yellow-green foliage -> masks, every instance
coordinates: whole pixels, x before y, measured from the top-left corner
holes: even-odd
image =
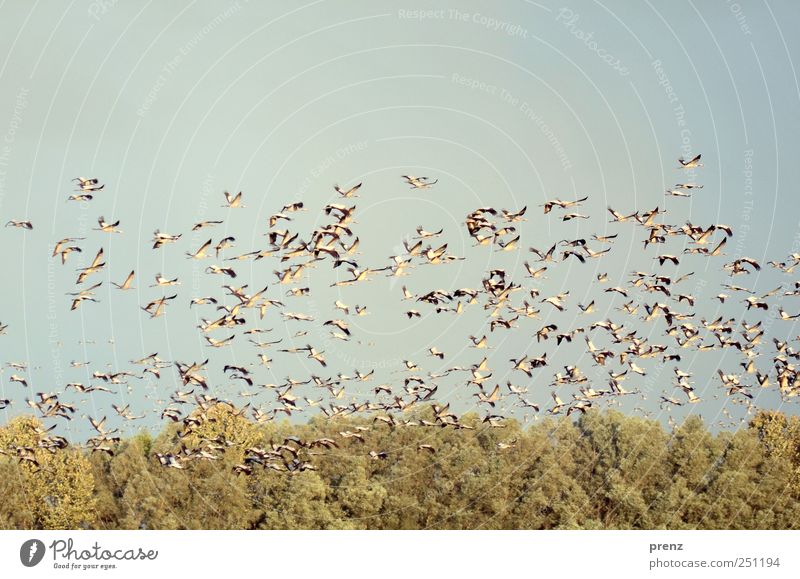
[[[0,430],[0,494],[0,528],[260,529],[574,529],[578,528],[789,529],[800,528],[800,420],[777,413],[759,413],[746,429],[712,435],[699,418],[691,418],[673,431],[665,431],[658,422],[609,412],[591,412],[577,419],[545,419],[525,429],[511,419],[501,428],[490,428],[474,415],[462,416],[461,423],[475,429],[429,426],[392,427],[365,417],[314,418],[304,425],[278,421],[257,425],[229,405],[219,404],[205,410],[205,415],[189,436],[177,437],[177,426],[172,424],[154,439],[146,432],[120,442],[112,456],[69,448],[52,452],[38,446],[42,433],[37,419],[21,417]],[[293,474],[253,467],[253,475],[236,475],[234,466],[242,463],[249,447],[281,444],[288,435],[308,441],[324,437],[335,440],[339,448],[314,447],[303,452],[317,469]],[[153,453],[180,453],[185,449],[210,444],[216,460],[185,460],[183,469],[163,468]],[[31,447],[39,466],[17,459],[16,447]],[[419,408],[402,418],[432,421],[431,409]],[[338,433],[359,430],[364,442]],[[370,457],[370,451],[380,452],[383,458]]]
[[[757,413],[749,426],[757,432],[760,439],[770,456],[774,457],[779,460],[784,460],[793,466],[791,486],[795,492],[800,492],[800,419],[796,416],[787,416],[782,413],[773,411]]]
[[[3,498],[10,499],[4,506],[3,521],[25,521],[24,528],[59,529],[91,528],[95,521],[95,484],[91,463],[80,450],[69,448],[53,452],[38,445],[42,435],[40,422],[33,417],[22,416],[0,429],[0,446],[7,453],[0,462],[3,473]],[[18,463],[12,455],[18,447],[29,449],[38,464],[28,461]]]
[[[211,440],[222,437],[232,445],[226,453],[229,457],[233,457],[240,461],[244,454],[244,450],[261,442],[262,434],[255,423],[249,420],[229,404],[223,403],[217,403],[204,411],[205,419],[196,427],[192,429],[190,434],[183,439],[183,443],[190,448],[198,446],[205,440]],[[196,409],[192,416],[196,417],[201,411]]]

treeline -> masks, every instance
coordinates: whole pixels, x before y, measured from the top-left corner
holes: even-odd
[[[574,422],[567,418],[545,420],[524,428],[510,419],[493,428],[470,415],[461,418],[466,429],[425,425],[433,411],[425,409],[406,417],[418,425],[394,426],[361,418],[313,419],[307,424],[254,423],[220,405],[200,429],[187,434],[172,425],[155,438],[144,433],[119,442],[109,453],[39,443],[47,435],[34,417],[19,417],[0,430],[0,527],[7,529],[657,529],[800,529],[800,419],[775,412],[762,412],[740,431],[712,434],[696,416],[668,433],[658,422],[611,412],[589,412]],[[307,468],[290,472],[267,468],[252,459],[254,449],[278,449],[287,439],[296,446],[303,440]],[[203,447],[207,454],[177,463],[183,468],[162,465],[155,453],[185,456],[183,449]]]

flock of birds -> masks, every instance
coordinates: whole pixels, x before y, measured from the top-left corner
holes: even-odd
[[[234,256],[234,236],[214,237],[184,252],[186,260],[217,260],[202,271],[222,280],[217,294],[202,296],[179,296],[180,279],[156,273],[150,288],[161,289],[163,294],[140,306],[144,316],[158,318],[180,303],[204,311],[197,329],[211,352],[244,342],[252,353],[252,363],[219,365],[229,381],[245,388],[239,396],[253,399],[242,406],[215,396],[207,374],[213,357],[200,361],[167,361],[152,353],[134,361],[127,370],[93,370],[87,383],[71,382],[54,392],[26,395],[26,402],[50,427],[40,429],[40,446],[54,451],[67,446],[67,440],[51,432],[59,420],[73,420],[81,405],[62,401],[65,390],[81,395],[114,394],[136,379],[168,380],[171,374],[181,383],[157,408],[137,412],[129,405],[110,404],[114,413],[125,421],[143,420],[149,411],[180,425],[177,436],[183,442],[214,416],[208,410],[220,404],[259,423],[315,408],[328,418],[365,414],[373,424],[339,432],[338,437],[305,441],[293,436],[267,447],[246,448],[244,461],[233,469],[245,475],[259,467],[288,473],[314,469],[313,456],[341,444],[362,444],[370,428],[470,428],[438,391],[445,379],[472,400],[484,428],[503,427],[510,408],[528,415],[585,413],[602,404],[613,405],[623,397],[647,397],[636,382],[649,373],[645,361],[652,358],[673,371],[672,391],[660,395],[662,409],[701,401],[692,373],[680,367],[688,352],[732,351],[739,362],[732,371],[717,370],[716,381],[731,401],[754,411],[754,389],[776,385],[784,400],[800,394],[795,341],[773,338],[770,364],[758,364],[771,323],[745,321],[744,316],[761,309],[776,320],[793,321],[800,315],[787,313],[780,304],[786,296],[800,296],[800,282],[790,281],[762,294],[733,282],[763,267],[757,260],[741,256],[721,265],[730,278],[713,300],[741,303],[742,317],[707,319],[695,309],[699,299],[684,288],[695,273],[670,274],[689,255],[721,259],[734,230],[725,224],[666,224],[664,209],[637,210],[625,215],[609,207],[610,224],[640,228],[644,252],[652,252],[652,270],[616,275],[597,273],[598,298],[576,304],[568,289],[552,295],[543,293],[541,282],[563,262],[572,261],[583,264],[605,258],[612,250],[619,233],[556,241],[547,247],[523,249],[519,224],[527,220],[527,206],[517,210],[480,207],[465,216],[466,231],[476,246],[486,246],[497,252],[527,252],[522,277],[503,269],[489,269],[475,287],[410,290],[408,282],[396,293],[408,320],[432,315],[458,316],[469,308],[482,309],[487,334],[468,336],[467,351],[477,350],[473,364],[449,365],[447,353],[427,343],[427,355],[439,368],[434,372],[409,359],[402,360],[401,378],[377,384],[375,369],[328,376],[329,358],[322,347],[307,343],[311,324],[327,333],[326,342],[356,340],[354,318],[368,314],[368,306],[343,303],[348,287],[379,277],[404,278],[426,266],[436,266],[466,259],[450,252],[441,228],[430,232],[421,226],[403,242],[403,250],[376,267],[362,266],[354,217],[362,183],[349,188],[334,187],[339,201],[322,207],[325,223],[305,232],[292,229],[297,214],[308,209],[302,201],[289,203],[268,218],[267,246]],[[102,245],[91,247],[85,237],[66,237],[53,244],[52,258],[66,265],[73,254],[88,250],[93,259],[77,271],[74,291],[67,292],[71,311],[91,305],[104,281],[95,281],[107,267]],[[314,291],[304,283],[312,269],[327,266],[343,272],[331,286],[342,289],[333,307],[337,314],[322,320],[287,304],[289,299],[300,305]],[[221,436],[154,457],[165,467],[180,469],[191,460],[215,460],[234,443]],[[302,359],[310,373],[278,384],[263,384],[257,368],[271,368],[273,352]],[[256,291],[236,284],[238,262],[275,260],[275,279]],[[508,361],[489,360],[496,334],[505,332],[523,333],[532,346]],[[91,451],[113,454],[121,430],[107,426],[107,419],[85,415],[95,433],[86,443]],[[581,210],[588,196],[572,200],[552,199],[542,206],[544,216],[564,222],[591,218]],[[573,343],[585,345],[577,363],[549,372],[548,350]],[[78,177],[70,201],[89,203],[105,188],[98,179]],[[25,363],[8,362],[10,382],[30,392]],[[183,233],[172,234],[156,230],[151,243],[155,252],[182,241]],[[800,253],[767,264],[789,277],[800,262]],[[431,189],[438,180],[404,174],[403,179],[412,189]],[[669,196],[688,197],[703,185],[687,182],[666,190]],[[23,462],[37,462],[31,447],[0,448]],[[120,222],[100,217],[96,232],[121,235]],[[580,323],[567,328],[556,324],[550,315],[570,311]],[[138,272],[132,271],[112,287],[123,292],[134,290]],[[269,338],[275,321],[297,330],[290,338]],[[226,210],[244,209],[243,194],[224,193]],[[429,404],[431,419],[409,419],[407,410]],[[536,390],[549,392],[553,403],[545,408],[529,399]],[[197,222],[191,229],[196,233],[225,223],[222,219]],[[349,396],[347,388],[360,383],[371,393],[361,399]],[[680,162],[680,170],[702,167],[699,156]],[[31,221],[11,220],[5,226],[33,230]],[[377,461],[391,454],[385,449],[363,450]],[[319,393],[314,398],[297,394],[301,385]],[[579,365],[581,360],[593,366],[591,378]],[[419,452],[436,453],[434,446],[419,444]],[[667,250],[679,242],[684,246],[678,254]],[[0,336],[14,330],[0,322]],[[514,446],[514,441],[498,443],[500,450]],[[2,399],[0,409],[9,408],[12,399]],[[73,368],[87,367],[89,362],[71,362]],[[704,389],[713,377],[702,377]],[[595,316],[601,310],[615,315]],[[625,280],[612,287],[612,279]],[[416,277],[424,285],[424,273]]]

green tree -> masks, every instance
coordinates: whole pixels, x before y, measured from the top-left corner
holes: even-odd
[[[0,448],[7,449],[2,465],[9,477],[5,484],[15,485],[23,499],[16,507],[24,505],[28,507],[26,515],[7,515],[14,519],[19,517],[30,522],[31,528],[62,529],[89,528],[95,523],[94,479],[90,462],[80,450],[68,447],[64,449],[50,449],[40,445],[44,435],[41,422],[33,416],[20,416],[0,430]],[[7,455],[10,449],[28,458],[13,466],[8,463],[17,459]]]

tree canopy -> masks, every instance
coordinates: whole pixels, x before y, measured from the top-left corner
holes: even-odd
[[[527,427],[508,419],[499,427],[483,424],[477,416],[463,416],[461,428],[429,426],[430,408],[421,408],[393,424],[353,417],[314,418],[304,425],[281,422],[254,423],[228,404],[208,409],[200,427],[186,434],[173,425],[154,437],[146,432],[118,442],[109,450],[92,452],[49,436],[36,418],[23,416],[0,428],[0,491],[5,498],[0,508],[0,526],[9,529],[515,529],[792,529],[800,527],[800,419],[775,412],[759,412],[745,429],[713,433],[695,416],[669,432],[657,421],[627,416],[615,411],[588,412],[576,421],[550,418]],[[287,455],[285,469],[263,457]]]

